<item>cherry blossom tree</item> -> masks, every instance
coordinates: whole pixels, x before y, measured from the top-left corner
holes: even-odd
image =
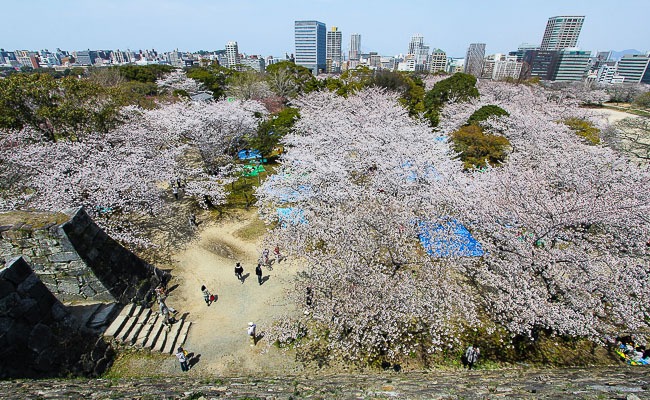
[[[379,90],[365,89],[345,99],[329,93],[313,93],[298,100],[301,116],[294,133],[285,138],[286,151],[277,175],[266,181],[258,191],[261,215],[268,221],[278,221],[267,243],[278,244],[307,265],[290,296],[304,313],[301,317],[286,317],[279,322],[271,337],[323,355],[364,362],[380,359],[398,360],[416,351],[433,352],[459,347],[466,335],[479,328],[488,333],[503,329],[513,337],[536,338],[539,334],[564,335],[600,341],[623,330],[647,329],[650,312],[650,265],[646,243],[650,235],[650,173],[627,162],[609,148],[588,144],[561,122],[567,118],[581,118],[601,128],[604,121],[591,111],[577,107],[582,101],[573,97],[560,97],[540,87],[493,82],[479,83],[480,98],[468,102],[446,104],[436,131],[409,117],[393,96]],[[466,173],[447,144],[447,136],[465,123],[473,112],[489,103],[503,108],[510,114],[481,122],[487,131],[507,137],[513,147],[503,165]],[[418,240],[424,222],[443,227],[452,220],[466,227],[482,246],[484,255],[475,259],[456,251],[442,257],[427,253]],[[453,233],[442,229],[433,234],[443,241]]]
[[[170,193],[169,182],[181,176],[186,184],[183,194],[202,206],[223,204],[227,194],[224,187],[235,178],[237,171],[232,165],[236,145],[244,135],[256,129],[258,121],[253,112],[265,113],[264,106],[255,102],[223,102],[179,102],[161,105],[158,109],[144,110],[132,107],[123,109],[124,124],[107,133],[93,133],[76,142],[65,141],[49,142],[41,140],[30,130],[8,132],[1,140],[0,163],[5,167],[2,173],[11,183],[0,193],[2,210],[20,208],[58,210],[82,205],[117,239],[139,246],[146,245],[147,230],[133,222],[143,215],[148,222],[169,212]]]

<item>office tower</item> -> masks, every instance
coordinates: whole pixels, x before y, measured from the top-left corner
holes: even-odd
[[[354,60],[358,61],[360,56],[361,46],[361,35],[359,34],[352,34],[350,38],[350,43],[349,60]]]
[[[585,16],[558,16],[549,18],[540,48],[543,51],[562,50],[566,48],[575,47],[577,43]]]
[[[234,68],[240,64],[240,58],[238,50],[238,46],[237,42],[233,41],[229,41],[226,45],[226,49],[227,67],[230,68]]]
[[[446,71],[447,65],[447,57],[445,52],[440,49],[434,49],[430,57],[429,64],[430,67],[429,70],[432,74],[440,71]]]
[[[650,56],[646,55],[625,55],[618,61],[617,74],[624,77],[624,83],[650,83]]]
[[[557,61],[559,55],[558,51],[535,50],[525,51],[523,59],[523,64],[520,77],[522,79],[529,79],[532,77],[537,77],[543,80],[551,80],[556,67]]]
[[[332,27],[330,31],[327,32],[326,37],[326,68],[328,73],[333,73],[340,72],[341,68],[342,56],[341,48],[342,40],[342,34],[337,27]]]
[[[591,51],[581,51],[574,48],[572,49],[566,49],[559,52],[555,68],[550,79],[556,81],[581,81],[585,78],[589,65],[589,60],[591,56]]]
[[[326,28],[324,23],[312,20],[310,21],[295,21],[295,63],[311,70],[312,74],[316,75],[321,71],[325,71],[326,67]]]
[[[482,72],[483,66],[483,61],[485,54],[485,43],[472,43],[469,47],[466,54],[464,72],[475,76],[480,77]]]
[[[411,41],[410,41],[407,54],[417,55],[424,44],[424,40],[422,35],[420,34],[416,34],[411,37]]]

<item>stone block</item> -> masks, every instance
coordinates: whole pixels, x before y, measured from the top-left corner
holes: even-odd
[[[21,299],[17,292],[13,292],[1,299],[0,300],[0,317],[5,317],[9,315],[15,306],[19,303]]]
[[[56,344],[54,335],[50,327],[44,324],[36,324],[30,333],[28,341],[28,348],[37,353],[40,353],[51,347]]]
[[[64,305],[59,302],[56,302],[51,308],[51,314],[52,316],[55,321],[60,321],[64,319],[70,315],[69,311],[68,310]]]
[[[38,314],[38,304],[36,300],[29,298],[23,298],[18,301],[13,307],[10,311],[8,315],[15,318],[25,318],[29,320],[33,323],[39,320],[35,314]],[[33,320],[36,318],[36,321]]]
[[[63,253],[53,254],[47,258],[52,262],[68,262],[80,259],[79,255],[75,252],[61,252]]]
[[[83,285],[81,288],[81,293],[84,297],[89,298],[91,298],[96,295],[96,292],[91,286],[87,285]]]
[[[11,329],[7,333],[6,335],[8,342],[17,347],[26,347],[28,340],[32,327],[24,321],[16,320]]]
[[[72,277],[71,278],[63,279],[58,282],[58,290],[56,290],[60,293],[75,294],[79,294],[79,286],[77,281],[76,278]]]
[[[6,333],[12,329],[15,320],[13,318],[5,317],[0,317],[0,337],[4,336]]]
[[[16,290],[15,285],[10,282],[11,281],[0,279],[0,299],[1,299],[7,296]]]
[[[5,279],[11,281],[13,284],[18,285],[33,272],[27,262],[21,257],[19,257],[9,261],[8,265],[4,268],[0,269],[0,279]]]

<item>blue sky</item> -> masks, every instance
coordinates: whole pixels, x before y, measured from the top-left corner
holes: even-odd
[[[584,50],[621,50],[625,49],[650,50],[650,0],[532,0],[470,0],[462,1],[414,0],[394,1],[338,0],[25,0],[0,0],[0,48],[37,50],[62,48],[66,50],[103,49],[155,49],[161,51],[176,49],[193,51],[223,49],[227,41],[236,40],[242,53],[280,56],[293,50],[293,24],[295,20],[319,20],[329,26],[338,26],[343,34],[343,51],[347,53],[350,33],[362,34],[362,51],[377,51],[384,56],[405,53],[411,36],[419,32],[431,48],[442,48],[450,56],[463,56],[470,42],[483,42],[487,44],[486,53],[505,52],[516,49],[521,42],[540,43],[548,17],[559,15],[585,15],[586,19],[580,36],[579,45]]]

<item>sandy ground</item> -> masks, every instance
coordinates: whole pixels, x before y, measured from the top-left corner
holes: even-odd
[[[244,240],[236,234],[257,218],[256,211],[251,211],[227,221],[205,222],[198,227],[198,237],[185,248],[174,254],[175,266],[170,288],[178,284],[171,292],[167,302],[181,313],[189,313],[187,318],[193,323],[184,347],[189,351],[200,355],[199,361],[190,373],[226,376],[295,373],[301,370],[291,354],[272,346],[263,337],[255,346],[251,346],[246,330],[249,321],[256,323],[258,334],[263,333],[271,324],[274,317],[296,311],[285,299],[285,292],[297,270],[297,263],[286,260],[277,265],[273,264],[273,270],[263,267],[265,282],[260,286],[254,273],[261,251],[260,239]],[[212,305],[207,307],[200,289],[203,284],[218,298]],[[238,260],[244,267],[244,277],[248,276],[243,284],[234,275],[234,266]],[[173,368],[178,369],[173,355]]]
[[[594,111],[602,115],[607,119],[608,123],[612,124],[625,118],[638,118],[638,116],[634,114],[631,114],[611,109],[603,108],[594,109]]]

